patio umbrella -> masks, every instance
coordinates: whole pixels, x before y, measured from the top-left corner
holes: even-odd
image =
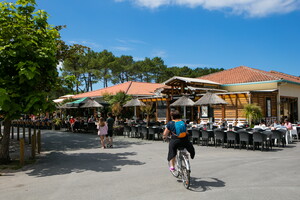
[[[200,106],[203,105],[224,105],[228,104],[227,102],[215,94],[210,92],[207,92],[205,95],[198,100],[196,101],[194,105]],[[222,118],[224,117],[222,112]]]
[[[60,106],[57,107],[60,109],[74,109],[79,108],[74,106],[73,106],[67,103],[65,104],[64,104]]]
[[[93,99],[90,99],[84,103],[85,104],[80,107],[83,108],[99,108],[104,106],[98,103],[98,102]]]
[[[136,107],[139,106],[145,106],[145,104],[136,98],[132,99],[125,103],[127,104],[123,105],[123,107],[134,107],[134,116],[136,119]]]
[[[198,100],[196,101],[194,105],[223,105],[228,104],[227,102],[215,94],[210,92],[207,92],[205,95]]]
[[[194,106],[194,102],[189,98],[187,96],[183,96],[181,97],[169,106],[183,106],[184,108],[184,120],[186,117],[186,106]]]
[[[77,107],[77,108],[81,105],[83,104],[91,98],[85,97],[80,99],[79,99],[72,102],[67,103],[68,106],[71,107]]]

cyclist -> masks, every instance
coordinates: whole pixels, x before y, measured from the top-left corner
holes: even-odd
[[[179,133],[176,133],[176,129],[179,130],[176,126],[176,123],[181,122],[182,124],[181,116],[178,110],[171,110],[171,115],[172,121],[168,122],[163,134],[164,139],[165,138],[171,133],[171,139],[169,143],[169,149],[167,161],[170,162],[170,170],[173,171],[175,170],[175,158],[177,153],[177,149],[181,147],[186,148],[188,152],[189,152],[192,159],[194,158],[195,154],[195,150],[191,142],[189,141],[187,132],[186,128],[186,124],[184,124],[183,130],[179,131],[182,132],[179,136]]]

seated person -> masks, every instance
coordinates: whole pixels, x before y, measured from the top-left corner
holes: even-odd
[[[277,121],[279,120],[274,120],[270,127],[273,131],[274,130],[277,128],[280,128],[281,126],[279,122]]]

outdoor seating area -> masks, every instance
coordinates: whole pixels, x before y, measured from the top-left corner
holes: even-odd
[[[280,148],[284,148],[294,142],[298,142],[298,136],[300,133],[300,126],[294,126],[298,133],[292,136],[287,129],[280,129],[272,130],[269,128],[265,129],[255,128],[246,128],[234,126],[229,128],[221,128],[214,125],[212,130],[206,127],[207,126],[198,125],[195,127],[188,125],[188,129],[190,141],[194,143],[194,145],[200,145],[210,147],[218,147],[239,149],[254,150],[271,150],[275,147]],[[166,125],[153,126],[149,126],[143,125],[134,124],[136,125],[125,125],[124,127],[123,136],[131,138],[139,138],[143,140],[162,140],[162,134]]]

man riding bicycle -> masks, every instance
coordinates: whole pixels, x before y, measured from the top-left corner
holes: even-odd
[[[172,121],[168,122],[163,134],[164,139],[165,138],[170,134],[171,134],[171,139],[169,143],[169,149],[167,161],[170,162],[170,170],[173,171],[175,170],[175,158],[177,153],[177,149],[181,147],[186,148],[188,152],[189,152],[192,159],[194,158],[195,154],[195,150],[191,142],[189,141],[187,132],[186,125],[181,119],[181,116],[178,110],[172,110],[170,114],[171,114]]]

